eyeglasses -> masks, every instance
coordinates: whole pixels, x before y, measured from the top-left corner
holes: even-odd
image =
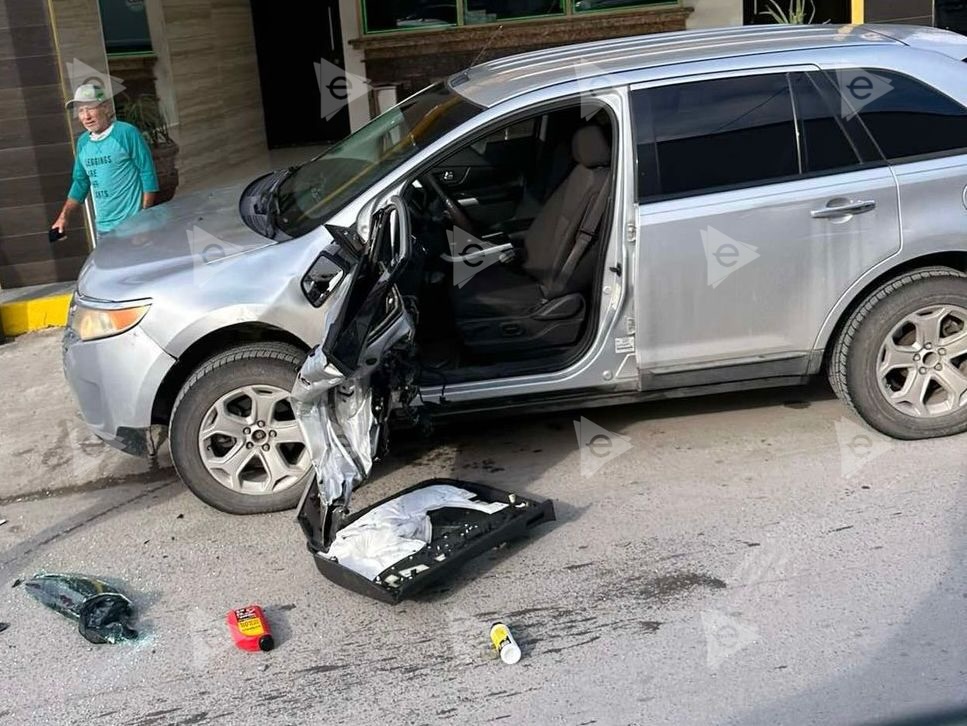
[[[74,107],[75,116],[79,116],[83,111],[93,112],[105,105],[103,101],[98,103],[78,104]]]

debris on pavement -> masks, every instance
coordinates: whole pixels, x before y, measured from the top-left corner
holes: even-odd
[[[521,659],[521,651],[516,641],[510,631],[507,625],[501,622],[497,622],[492,625],[490,632],[490,638],[494,649],[505,664],[516,664]]]
[[[1,622],[0,623],[0,634],[4,631],[9,628],[9,623]]]
[[[328,557],[372,580],[390,566],[426,547],[431,541],[433,533],[429,511],[451,507],[477,510],[491,515],[510,505],[504,502],[483,502],[474,500],[474,493],[448,485],[436,485],[413,491],[389,500],[372,509],[340,530],[328,551]]]
[[[138,638],[138,633],[127,624],[133,616],[133,606],[130,600],[115,588],[99,579],[84,575],[40,573],[23,583],[27,592],[39,602],[70,619],[78,621],[78,629],[83,637],[93,644],[114,644]]]
[[[1,526],[7,523],[9,521],[6,519],[0,519],[0,526]]]
[[[392,604],[445,578],[466,562],[488,550],[525,535],[531,528],[555,518],[553,502],[533,500],[482,484],[440,478],[424,481],[343,520],[328,543],[326,505],[313,480],[310,484],[299,508],[298,519],[320,573],[336,584],[361,594]]]
[[[259,651],[269,651],[273,649],[275,644],[268,622],[261,607],[257,605],[251,605],[246,607],[232,610],[228,614],[226,619],[235,644],[241,649],[252,652]]]

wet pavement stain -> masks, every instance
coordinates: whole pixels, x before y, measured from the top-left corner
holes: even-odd
[[[625,584],[626,589],[634,589],[640,597],[649,600],[663,601],[672,599],[683,595],[696,588],[724,589],[728,586],[723,580],[703,573],[691,572],[679,572],[650,578],[644,577],[630,577],[626,579]]]
[[[485,459],[479,462],[470,462],[462,465],[461,469],[482,470],[491,473],[496,473],[504,471],[505,469],[496,465],[496,463],[491,459]]]

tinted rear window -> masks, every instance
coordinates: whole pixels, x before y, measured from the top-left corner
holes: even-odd
[[[852,105],[880,147],[886,158],[892,161],[933,154],[967,151],[967,109],[957,102],[934,88],[902,74],[883,70],[858,69],[854,71],[831,74],[848,102]]]

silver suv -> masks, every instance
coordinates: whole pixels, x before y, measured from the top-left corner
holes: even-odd
[[[176,469],[198,497],[226,512],[247,513],[293,507],[320,457],[308,447],[289,395],[310,349],[319,371],[372,386],[364,417],[371,444],[384,423],[490,410],[557,409],[799,383],[825,370],[840,398],[880,432],[907,439],[956,434],[967,425],[967,37],[913,26],[827,26],[753,27],[634,37],[544,50],[475,66],[402,102],[316,159],[233,188],[179,199],[141,214],[102,238],[81,274],[64,346],[66,372],[87,421],[99,436],[130,453],[151,454],[168,429]],[[353,438],[339,435],[340,387],[332,390],[329,444],[353,449]],[[347,452],[356,461],[375,452]]]

